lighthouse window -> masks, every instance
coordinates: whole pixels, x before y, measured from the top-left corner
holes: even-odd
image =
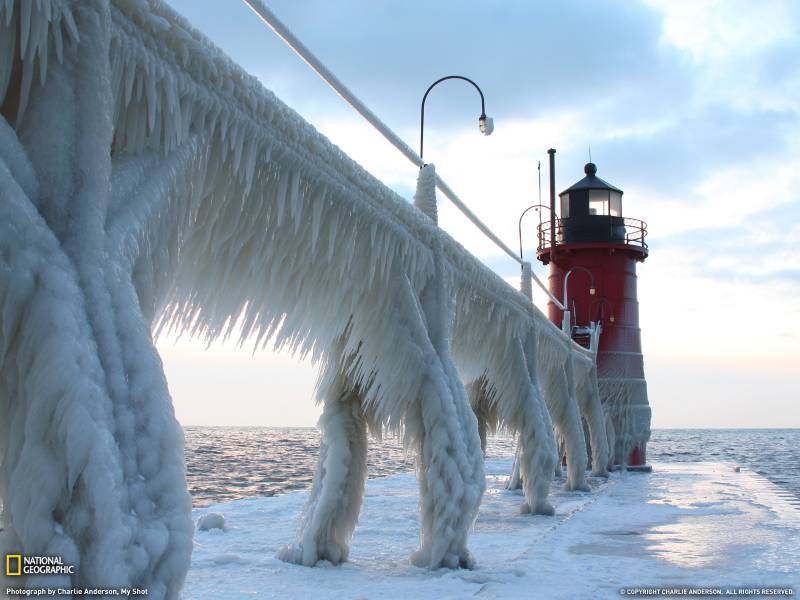
[[[589,199],[589,215],[600,215],[607,216],[609,213],[609,192],[606,190],[590,190]]]
[[[615,192],[611,191],[610,196],[609,213],[611,216],[622,217],[621,202],[621,195],[619,192]]]
[[[567,218],[570,216],[569,203],[570,205],[569,198],[569,193],[564,194],[560,195],[561,209],[561,218]]]

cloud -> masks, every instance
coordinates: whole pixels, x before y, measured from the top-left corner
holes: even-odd
[[[663,97],[687,78],[673,50],[660,44],[660,14],[647,6],[622,0],[600,3],[572,0],[544,7],[528,2],[480,3],[446,2],[343,2],[278,0],[270,4],[274,11],[339,77],[395,127],[417,126],[421,96],[429,84],[445,74],[461,74],[474,78],[486,93],[489,111],[507,118],[535,117],[557,108],[581,107],[621,90],[654,89]],[[169,0],[178,11],[187,14],[198,27],[214,31],[214,38],[243,66],[285,86],[293,106],[315,110],[324,108],[315,99],[317,90],[301,72],[307,68],[246,9],[236,5],[199,5],[189,0]],[[448,82],[431,97],[431,110],[442,125],[457,125],[477,108],[474,93]]]
[[[661,252],[671,255],[673,261],[681,261],[688,274],[719,280],[758,285],[782,283],[795,288],[796,296],[800,291],[800,218],[788,223],[781,219],[781,211],[763,211],[740,226],[715,228],[711,227],[702,227],[658,238],[649,246],[653,254]],[[789,210],[787,214],[791,219],[793,211]]]
[[[594,145],[602,153],[604,169],[625,173],[630,184],[659,188],[685,202],[695,202],[695,198],[688,192],[713,170],[733,167],[748,168],[748,162],[756,160],[771,160],[785,155],[789,146],[788,136],[800,130],[800,114],[787,111],[756,111],[745,113],[733,110],[729,107],[717,105],[683,115],[656,132],[612,137]]]

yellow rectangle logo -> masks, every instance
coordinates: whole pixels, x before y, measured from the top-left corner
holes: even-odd
[[[16,555],[8,554],[6,556],[6,576],[21,576],[22,566],[22,556],[19,554]],[[16,561],[16,567],[12,567],[13,561]]]

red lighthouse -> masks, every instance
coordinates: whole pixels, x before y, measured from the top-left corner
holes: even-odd
[[[540,224],[537,258],[549,268],[549,291],[565,305],[564,312],[551,301],[548,305],[549,318],[568,332],[577,342],[587,344],[590,323],[598,323],[602,326],[597,357],[599,387],[604,409],[613,424],[615,437],[615,463],[639,466],[646,463],[646,444],[649,439],[651,410],[648,403],[639,325],[636,265],[647,258],[646,225],[643,221],[624,217],[622,207],[622,191],[596,176],[597,168],[592,162],[584,166],[585,177],[560,194],[560,218],[555,217],[554,150],[550,151],[552,221]]]

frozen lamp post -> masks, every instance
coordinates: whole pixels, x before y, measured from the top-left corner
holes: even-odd
[[[451,75],[439,79],[429,86],[423,97],[421,105],[420,132],[420,159],[424,160],[423,156],[424,144],[424,128],[425,102],[429,93],[437,84],[450,79],[459,79],[468,82],[478,91],[481,101],[481,113],[479,117],[479,127],[480,131],[483,135],[488,136],[493,132],[493,119],[485,115],[485,102],[483,93],[477,84],[469,78],[457,75]]]
[[[531,279],[532,275],[530,263],[524,261],[523,251],[522,228],[522,220],[526,213],[534,208],[540,215],[540,228],[542,224],[540,207],[550,210],[548,206],[540,204],[535,204],[525,209],[521,214],[518,221],[519,241],[519,252],[521,264],[521,286],[520,291],[530,300],[532,300],[532,288]]]
[[[524,261],[523,252],[522,229],[522,222],[523,218],[527,212],[533,209],[540,213],[540,228],[542,223],[541,217],[541,213],[539,209],[543,208],[549,210],[551,208],[542,204],[535,204],[525,209],[521,214],[519,218],[518,225],[519,237],[520,255],[520,259]]]

